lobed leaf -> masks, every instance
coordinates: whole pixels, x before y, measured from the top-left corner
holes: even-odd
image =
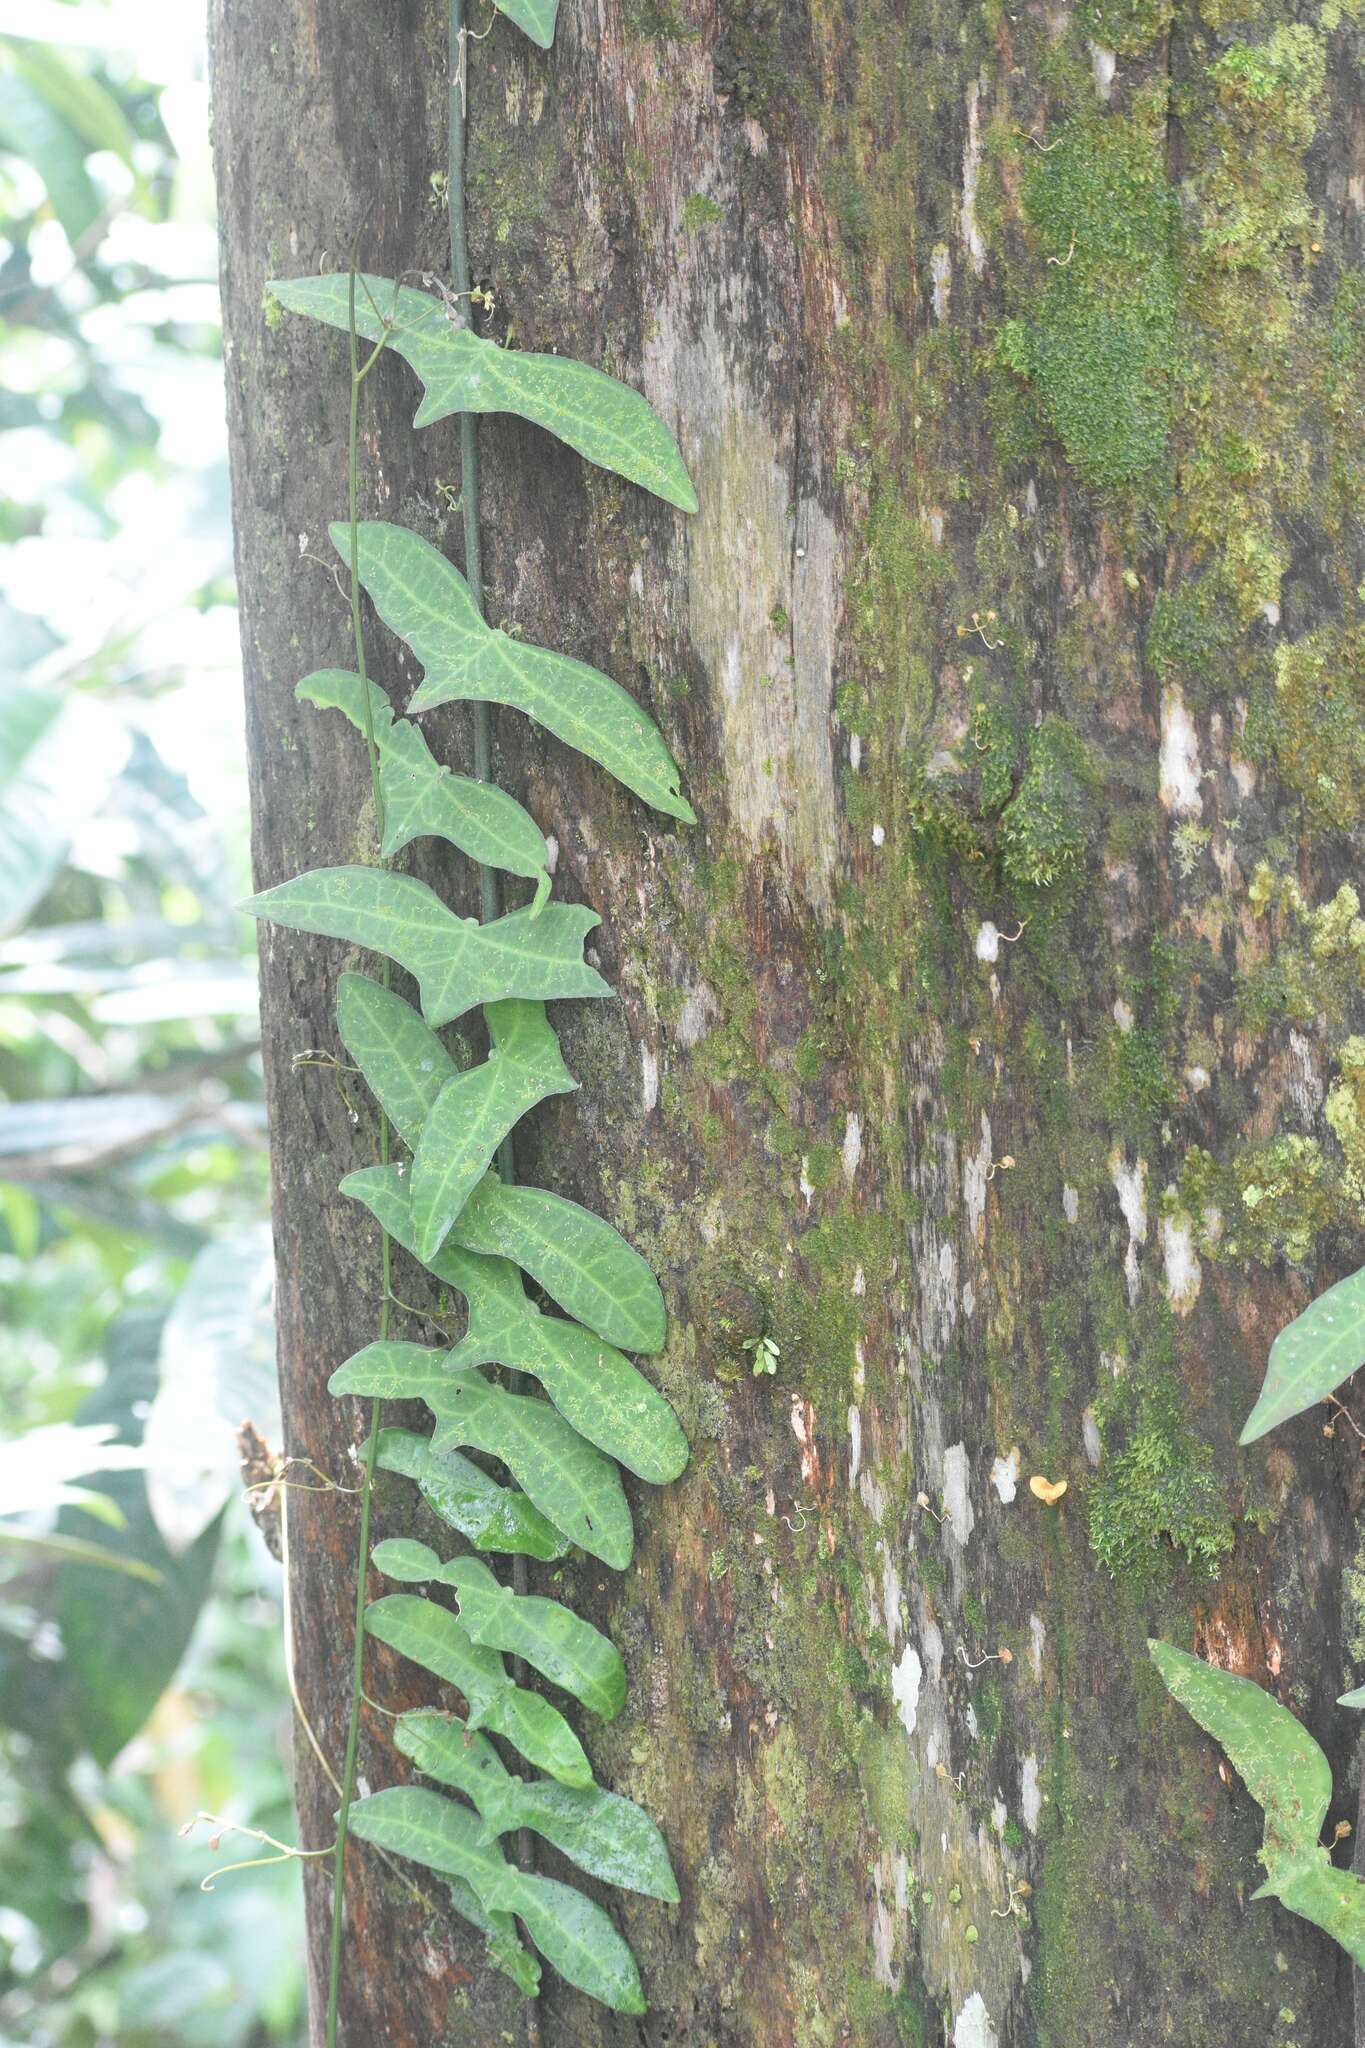
[[[531,879],[537,884],[532,910],[538,910],[551,891],[544,836],[524,808],[497,785],[453,773],[434,759],[420,730],[409,719],[395,718],[388,697],[372,680],[368,686],[384,810],[383,854],[389,858],[420,836],[441,837],[479,863]],[[366,730],[361,677],[348,671],[325,670],[306,677],[297,685],[296,696],[322,709],[339,709],[362,734]]]
[[[417,1256],[425,1263],[435,1255],[478,1181],[486,1173],[501,1142],[524,1114],[548,1097],[574,1090],[577,1084],[563,1063],[556,1035],[539,1003],[509,1001],[489,1004],[485,1012],[491,1040],[489,1059],[468,1072],[455,1074],[445,1082],[423,1125],[415,1151],[410,1184],[411,1211]]]
[[[460,571],[435,547],[408,529],[389,522],[362,522],[359,528],[359,574],[381,618],[411,648],[426,676],[411,700],[409,713],[425,711],[454,700],[498,703],[523,712],[572,747],[597,762],[654,808],[691,824],[695,815],[679,790],[679,771],[653,720],[621,686],[597,670],[570,657],[516,639],[485,622]],[[339,524],[330,529],[335,547],[349,558],[349,528]]]
[[[408,1539],[391,1539],[374,1547],[373,1562],[384,1575],[411,1583],[441,1583],[457,1592],[460,1619],[475,1644],[516,1656],[606,1720],[614,1718],[625,1702],[626,1672],[618,1650],[601,1632],[557,1601],[519,1593],[500,1584],[491,1571],[478,1560],[467,1556],[443,1563],[428,1545]]]
[[[395,1727],[395,1745],[427,1776],[464,1793],[480,1812],[482,1841],[529,1826],[581,1868],[603,1880],[675,1904],[679,1895],[667,1848],[656,1825],[637,1804],[598,1786],[573,1789],[545,1779],[525,1780],[506,1769],[490,1741],[469,1731],[462,1720],[433,1710],[421,1710],[401,1716]]]
[[[536,1000],[559,997],[612,995],[609,985],[581,957],[583,940],[601,919],[586,907],[551,904],[536,916],[522,909],[483,925],[454,915],[427,885],[410,876],[360,865],[311,871],[248,899],[242,909],[290,928],[340,939],[386,955],[417,978],[425,1017],[433,1027],[454,1020],[479,1003],[515,996]]]
[[[456,1245],[467,1250],[512,1259],[570,1314],[609,1342],[646,1354],[663,1348],[668,1320],[661,1290],[648,1264],[613,1227],[590,1211],[545,1189],[506,1185],[491,1171],[471,1194],[452,1233]]]
[[[615,1464],[575,1432],[549,1403],[496,1386],[474,1368],[451,1368],[447,1353],[410,1343],[383,1340],[364,1347],[331,1376],[329,1391],[390,1399],[423,1399],[437,1420],[432,1446],[439,1453],[462,1445],[499,1458],[543,1514],[584,1549],[615,1569],[625,1569],[634,1547],[630,1512]]]
[[[460,1692],[467,1703],[471,1728],[487,1727],[505,1736],[524,1757],[562,1783],[581,1787],[592,1784],[591,1764],[567,1721],[549,1701],[514,1684],[496,1652],[476,1646],[458,1619],[448,1610],[427,1599],[412,1595],[387,1595],[366,1608],[365,1631],[427,1669]]]
[[[488,1912],[516,1912],[541,1952],[567,1981],[616,2011],[638,2014],[646,2010],[634,1957],[601,1908],[569,1887],[509,1864],[496,1844],[479,1841],[479,1823],[469,1810],[420,1786],[389,1787],[356,1803],[351,1810],[351,1828],[361,1839],[472,1885]]]
[[[1227,1673],[1169,1644],[1151,1640],[1149,1650],[1167,1689],[1205,1731],[1219,1741],[1253,1797],[1264,1808],[1267,1825],[1282,1848],[1303,1853],[1316,1849],[1332,1794],[1331,1768],[1322,1750],[1296,1717],[1253,1681]]]
[[[576,1323],[545,1315],[527,1300],[518,1269],[506,1259],[467,1252],[449,1239],[427,1266],[437,1277],[463,1292],[469,1301],[469,1331],[451,1355],[452,1364],[500,1364],[538,1377],[561,1412],[580,1434],[646,1480],[664,1484],[682,1472],[688,1459],[688,1442],[669,1404],[619,1351]],[[407,1182],[399,1167],[363,1169],[343,1180],[340,1191],[365,1204],[380,1223],[405,1250],[415,1251]]]
[[[1324,1847],[1312,1854],[1289,1857],[1267,1856],[1268,1880],[1252,1897],[1271,1896],[1325,1931],[1343,1947],[1359,1967],[1365,1968],[1365,1881],[1348,1870],[1335,1867]]]
[[[556,356],[509,350],[452,323],[441,301],[422,292],[370,275],[356,278],[355,323],[358,332],[372,342],[387,334],[387,346],[411,365],[426,389],[413,423],[420,427],[458,413],[511,412],[549,431],[592,462],[620,474],[685,511],[695,512],[698,503],[673,435],[640,393],[589,366]],[[282,306],[346,331],[350,326],[348,273],[269,281],[266,288]]]
[[[1244,1446],[1336,1390],[1365,1360],[1365,1271],[1364,1267],[1327,1290],[1276,1336],[1272,1345],[1261,1392],[1238,1440]]]
[[[336,1003],[337,1023],[342,1042],[400,1137],[412,1148],[418,1143],[423,1125],[443,1087],[461,1071],[413,1006],[375,980],[355,972],[344,972],[338,981]]]
[[[436,1452],[427,1438],[399,1428],[385,1428],[379,1432],[377,1455],[379,1468],[413,1478],[431,1510],[481,1550],[524,1555],[550,1562],[566,1553],[569,1540],[547,1520],[524,1494],[499,1485],[458,1451]]]

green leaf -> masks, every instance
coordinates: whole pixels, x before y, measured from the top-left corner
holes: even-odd
[[[413,1478],[431,1510],[483,1551],[522,1554],[544,1561],[556,1560],[567,1552],[569,1540],[548,1521],[524,1494],[497,1484],[458,1451],[436,1452],[429,1439],[400,1428],[380,1430],[377,1454],[379,1468]]]
[[[387,1787],[356,1804],[351,1811],[351,1826],[356,1835],[393,1853],[470,1882],[488,1910],[516,1912],[541,1952],[567,1981],[616,2011],[638,2014],[647,2010],[632,1954],[602,1910],[572,1888],[509,1865],[496,1843],[481,1843],[477,1819],[468,1809],[420,1786]]]
[[[1272,1345],[1262,1390],[1241,1434],[1240,1443],[1246,1445],[1333,1392],[1365,1361],[1365,1271],[1364,1267],[1333,1286],[1276,1336]]]
[[[484,1935],[486,1958],[491,1965],[510,1978],[527,1998],[536,1996],[540,1985],[541,1973],[539,1964],[519,1940],[513,1916],[508,1912],[488,1913],[473,1887],[463,1877],[449,1876],[448,1883],[452,1905],[455,1911]]]
[[[546,867],[546,842],[534,820],[515,799],[494,784],[455,774],[434,759],[420,730],[409,720],[395,717],[387,696],[375,683],[368,683],[384,811],[383,854],[390,858],[419,836],[441,837],[477,862],[531,879],[538,885],[532,909],[537,910],[549,894],[552,880]],[[361,733],[365,731],[361,677],[351,672],[328,670],[311,674],[297,685],[296,696],[323,709],[339,709]]]
[[[426,389],[413,423],[420,427],[458,413],[512,412],[550,431],[589,460],[634,481],[684,511],[695,512],[698,503],[672,433],[639,393],[589,366],[560,357],[509,350],[452,323],[439,299],[368,274],[357,280],[355,315],[357,332],[373,342],[387,329],[387,346],[410,363]],[[270,281],[266,287],[282,306],[343,330],[349,329],[349,278],[343,273]]]
[[[503,1587],[484,1563],[467,1556],[444,1563],[425,1543],[393,1538],[374,1547],[373,1562],[384,1575],[411,1583],[440,1583],[456,1590],[461,1621],[474,1643],[518,1657],[604,1719],[613,1719],[626,1701],[626,1674],[619,1653],[606,1636],[560,1603]]]
[[[433,1673],[465,1696],[472,1728],[486,1727],[504,1736],[528,1760],[564,1784],[584,1786],[592,1783],[591,1764],[567,1721],[549,1701],[516,1685],[506,1672],[500,1654],[474,1644],[467,1631],[451,1612],[427,1599],[411,1595],[388,1595],[367,1606],[365,1624],[367,1632]]]
[[[311,871],[246,900],[243,910],[290,928],[340,939],[386,955],[417,978],[425,1017],[433,1027],[454,1020],[476,1004],[516,996],[537,1000],[561,997],[611,996],[610,986],[580,957],[584,938],[601,920],[585,907],[550,904],[536,917],[521,909],[485,925],[455,916],[428,886],[412,877],[361,865]]]
[[[496,1386],[474,1368],[452,1369],[444,1352],[414,1344],[388,1341],[371,1343],[338,1368],[328,1383],[332,1394],[352,1393],[387,1399],[422,1399],[437,1417],[432,1447],[439,1452],[463,1445],[500,1458],[536,1506],[574,1542],[615,1569],[625,1569],[634,1548],[630,1511],[614,1464],[570,1427],[549,1403]]]
[[[670,1404],[622,1353],[579,1324],[544,1314],[527,1299],[518,1269],[507,1260],[464,1251],[452,1243],[439,1256],[441,1276],[466,1296],[470,1308],[467,1332],[451,1356],[458,1365],[499,1364],[537,1377],[559,1410],[578,1431],[641,1478],[656,1484],[669,1483],[685,1469],[689,1454],[686,1436]]]
[[[27,162],[42,180],[54,213],[73,248],[78,246],[99,217],[101,201],[86,166],[87,145],[77,130],[32,82],[11,72],[0,72],[0,150],[9,150]]]
[[[336,1001],[337,1023],[342,1042],[400,1137],[411,1148],[416,1148],[425,1121],[446,1083],[460,1074],[455,1062],[412,1005],[367,976],[348,971],[339,978]]]
[[[511,1259],[532,1277],[567,1312],[609,1342],[645,1354],[663,1348],[668,1320],[660,1288],[647,1262],[615,1229],[591,1211],[546,1190],[505,1184],[491,1171],[471,1194],[451,1234],[456,1244],[464,1249]]]
[[[529,1826],[581,1868],[604,1881],[675,1904],[678,1890],[663,1836],[640,1806],[601,1787],[570,1788],[545,1779],[525,1780],[507,1770],[486,1738],[470,1733],[462,1720],[430,1709],[402,1715],[393,1731],[396,1745],[425,1775],[466,1794],[480,1812],[482,1841]]]
[[[1355,1709],[1365,1709],[1365,1685],[1349,1691],[1338,1697],[1337,1704]]]
[[[0,934],[16,931],[55,878],[67,856],[74,831],[99,810],[127,754],[127,736],[99,701],[86,693],[37,688],[0,673]]]
[[[496,0],[498,10],[505,15],[542,49],[549,49],[553,41],[559,0]]]
[[[90,149],[108,151],[119,157],[136,176],[136,136],[117,99],[89,72],[79,69],[56,46],[32,38],[8,44],[15,69],[41,96],[49,108],[79,134]]]
[[[468,1333],[450,1357],[460,1365],[499,1363],[538,1377],[562,1413],[580,1434],[646,1480],[665,1484],[686,1468],[688,1442],[669,1404],[618,1350],[578,1324],[543,1314],[527,1300],[518,1269],[507,1260],[464,1251],[449,1239],[427,1266],[438,1278],[461,1291],[469,1301]],[[363,1203],[401,1247],[416,1254],[407,1180],[398,1166],[365,1168],[343,1179],[341,1192]]]
[[[1333,1792],[1330,1764],[1318,1744],[1288,1710],[1252,1681],[1229,1674],[1165,1642],[1149,1642],[1150,1654],[1173,1697],[1191,1714],[1200,1727],[1219,1741],[1253,1797],[1264,1808],[1267,1822],[1284,1846],[1294,1850],[1316,1849]]]
[[[1313,1855],[1283,1858],[1267,1857],[1268,1880],[1253,1897],[1274,1896],[1291,1910],[1315,1924],[1338,1942],[1360,1967],[1365,1968],[1365,1882],[1350,1871],[1334,1867],[1325,1848]]]
[[[462,575],[434,546],[406,528],[387,522],[362,522],[359,528],[359,574],[382,619],[411,648],[426,676],[410,703],[409,712],[421,712],[454,700],[500,703],[527,714],[570,746],[594,759],[654,808],[691,824],[695,815],[679,791],[679,772],[655,723],[625,690],[599,671],[570,657],[517,640],[485,623]],[[331,529],[334,545],[349,559],[349,528],[338,524]]]
[[[425,1263],[437,1252],[477,1182],[488,1169],[501,1142],[524,1114],[548,1097],[574,1090],[578,1086],[562,1060],[556,1035],[539,1003],[509,1001],[489,1004],[485,1011],[491,1042],[490,1056],[480,1066],[447,1080],[422,1129],[412,1165],[410,1201],[418,1257]]]

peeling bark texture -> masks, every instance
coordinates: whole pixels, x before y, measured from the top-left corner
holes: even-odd
[[[521,1149],[526,1176],[600,1207],[657,1263],[674,1320],[657,1372],[695,1446],[684,1481],[638,1498],[639,1564],[620,1579],[575,1563],[561,1586],[615,1633],[633,1680],[627,1714],[588,1737],[602,1781],[643,1801],[669,1835],[684,1902],[619,1906],[652,2002],[644,2021],[615,2020],[545,1975],[539,2038],[548,2044],[913,2048],[1344,2048],[1354,2037],[1350,1967],[1329,1941],[1253,1891],[1260,1815],[1153,1677],[1145,1639],[1160,1633],[1272,1688],[1325,1743],[1353,1818],[1355,1723],[1331,1704],[1365,1655],[1360,1443],[1321,1409],[1238,1452],[1273,1332],[1362,1256],[1364,931],[1348,892],[1365,800],[1362,482],[1365,133],[1351,4],[1259,11],[1136,0],[957,8],[929,0],[565,0],[555,51],[542,56],[500,21],[472,53],[471,239],[499,338],[593,361],[639,385],[678,431],[703,507],[689,522],[507,419],[482,425],[490,616],[607,669],[650,706],[681,760],[701,824],[674,831],[511,713],[498,718],[498,772],[558,842],[558,893],[601,910],[600,963],[621,997],[556,1017],[581,1093],[538,1114]],[[293,702],[300,674],[350,657],[324,534],[344,505],[345,339],[263,311],[262,280],[360,257],[379,273],[443,268],[444,25],[435,0],[213,0],[234,483],[259,883],[373,852],[364,761],[349,727]],[[262,930],[287,1444],[344,1480],[362,1414],[325,1396],[326,1374],[374,1330],[377,1246],[335,1182],[374,1153],[325,1071],[290,1059],[334,1040],[337,946]],[[352,1853],[343,2038],[473,2048],[529,2041],[527,2014],[425,1881],[416,1895],[358,1846]],[[321,1744],[341,1756],[355,1524],[350,1503],[298,1494],[291,1512],[297,1668]],[[363,505],[459,553],[455,422],[413,434],[414,380],[391,360],[365,386]],[[330,1840],[332,1797],[300,1745],[302,1839]],[[391,1707],[432,1695],[378,1647],[367,1689]],[[415,676],[372,620],[375,672],[403,705]],[[398,1773],[384,1721],[368,1719],[361,1765],[370,1786]],[[414,866],[469,909],[470,878],[426,844]],[[466,760],[467,724],[450,708],[425,726],[445,759]],[[379,1534],[415,1524],[407,1481],[380,1491]],[[743,1343],[768,1332],[782,1347],[776,1377],[753,1378]],[[307,1877],[315,1973],[328,1931],[324,1876]],[[1030,1493],[1032,1475],[1069,1481],[1053,1507]]]

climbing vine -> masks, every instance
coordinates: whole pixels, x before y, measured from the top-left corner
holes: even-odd
[[[530,1829],[593,1877],[669,1902],[679,1897],[666,1847],[653,1821],[635,1804],[597,1785],[580,1737],[552,1700],[520,1683],[524,1666],[605,1721],[622,1709],[627,1677],[616,1646],[563,1604],[525,1591],[526,1559],[556,1560],[574,1546],[618,1571],[630,1565],[634,1529],[618,1465],[657,1485],[678,1477],[689,1451],[674,1411],[625,1353],[656,1353],[667,1335],[664,1300],[647,1262],[604,1220],[558,1195],[516,1183],[511,1132],[537,1103],[576,1088],[543,1007],[548,999],[607,997],[613,992],[582,953],[596,914],[552,899],[546,842],[531,816],[490,779],[489,705],[514,708],[594,760],[654,810],[692,822],[665,740],[633,698],[597,669],[491,628],[483,616],[476,414],[511,411],[685,512],[697,503],[673,435],[637,392],[583,363],[506,349],[472,330],[464,180],[467,37],[460,0],[452,0],[449,199],[453,280],[433,293],[358,272],[277,280],[268,288],[280,306],[347,332],[350,358],[348,514],[330,536],[349,573],[356,670],[315,672],[297,686],[301,700],[343,714],[365,738],[381,862],[306,872],[251,899],[246,909],[281,926],[337,939],[380,956],[381,978],[344,972],[337,987],[337,1033],[379,1105],[379,1160],[341,1183],[380,1225],[382,1296],[377,1336],[332,1374],[331,1393],[367,1397],[353,1683],[337,1825],[326,2041],[336,2041],[348,1837],[426,1865],[448,1881],[454,1907],[484,1934],[489,1960],[532,1996],[541,1974],[512,1917],[563,1978],[617,2011],[645,2010],[637,1963],[606,1912],[584,1894],[505,1856],[501,1839]],[[464,574],[415,532],[358,518],[358,414],[363,383],[384,351],[403,358],[425,387],[415,426],[460,416]],[[394,1744],[425,1780],[354,1797],[365,1639],[387,1643],[463,1696],[464,1717],[428,1709],[397,1717]],[[458,700],[472,705],[474,776],[452,774],[366,675],[361,589],[424,671],[409,714]],[[467,1302],[467,1332],[450,1350],[392,1339],[394,1245]],[[413,1477],[427,1505],[472,1547],[451,1560],[406,1537],[369,1547],[370,1490],[380,1468]],[[389,860],[419,836],[440,837],[478,865],[481,920],[463,918]],[[488,1057],[461,1071],[436,1033],[479,1008],[488,1030]],[[552,43],[556,0],[501,0],[503,12],[542,48]],[[434,1417],[430,1437],[382,1425],[383,1402],[417,1399]],[[397,1584],[452,1593],[454,1610],[419,1589],[365,1601],[369,1564]],[[503,909],[499,876],[534,885],[525,905]],[[390,987],[390,962],[416,980],[419,1007]],[[534,1775],[509,1770],[487,1735],[498,1735]],[[513,1483],[499,1483],[468,1452],[496,1459]],[[511,1584],[500,1582],[483,1558],[510,1557]],[[564,1314],[544,1312],[522,1276]]]

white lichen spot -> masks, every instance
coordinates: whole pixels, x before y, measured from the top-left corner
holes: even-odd
[[[1030,1637],[1029,1661],[1035,1680],[1041,1682],[1043,1653],[1046,1639],[1046,1629],[1040,1617],[1034,1612],[1029,1619]]]
[[[849,744],[849,764],[854,773],[859,771],[862,755],[862,744],[860,736],[856,733],[851,736]]]
[[[993,1828],[997,1835],[1002,1834],[1008,1818],[1008,1810],[1003,1797],[997,1794],[992,1801],[991,1812],[991,1821]]]
[[[805,1203],[809,1208],[815,1189],[808,1177],[808,1157],[803,1154],[800,1165],[798,1186]]]
[[[657,1105],[659,1097],[659,1070],[657,1056],[643,1040],[640,1045],[643,1104],[645,1115],[650,1114]]]
[[[630,570],[629,585],[632,594],[638,598],[644,598],[644,578],[642,564],[637,561]]]
[[[1021,1810],[1025,1824],[1031,1834],[1036,1834],[1041,1812],[1042,1796],[1037,1755],[1030,1754],[1023,1759],[1021,1774]]]
[[[1079,1191],[1069,1183],[1064,1183],[1062,1193],[1062,1203],[1064,1215],[1068,1223],[1073,1225],[1077,1222],[1079,1214]]]
[[[1175,817],[1198,817],[1202,811],[1201,776],[1196,729],[1178,684],[1170,684],[1162,692],[1159,797],[1164,808]]]
[[[953,2048],[998,2048],[998,2036],[981,1993],[972,1992],[956,2017],[953,2036]]]
[[[1211,1078],[1207,1069],[1200,1064],[1192,1064],[1184,1069],[1184,1079],[1191,1092],[1197,1095],[1209,1087]]]
[[[941,323],[947,318],[950,304],[951,286],[951,257],[947,246],[941,242],[935,245],[931,253],[930,266],[932,285],[932,306],[935,319]]]
[[[980,1120],[981,1137],[977,1149],[965,1155],[963,1162],[963,1199],[972,1236],[979,1242],[983,1239],[983,1226],[989,1176],[992,1162],[992,1133],[988,1117],[983,1111]]]
[[[850,1485],[856,1482],[861,1465],[862,1443],[862,1430],[860,1410],[854,1403],[847,1411],[847,1419],[850,1446],[849,1477]]]
[[[1001,1502],[1008,1505],[1016,1499],[1017,1485],[1021,1471],[1021,1453],[1016,1445],[1006,1454],[996,1456],[991,1467],[990,1482],[995,1489]]]
[[[866,1278],[863,1266],[859,1263],[856,1267],[851,1285],[851,1291],[855,1297],[864,1297],[866,1293]]]
[[[1128,1002],[1121,997],[1116,999],[1112,1007],[1112,1013],[1120,1031],[1126,1035],[1132,1030],[1135,1020],[1134,1013]]]
[[[986,249],[976,217],[976,203],[982,154],[980,113],[981,87],[980,82],[972,81],[967,90],[966,100],[967,118],[963,154],[962,199],[960,213],[961,234],[973,272],[979,278],[985,271]]]
[[[1102,1444],[1097,1417],[1093,1407],[1087,1407],[1082,1413],[1082,1439],[1084,1452],[1088,1462],[1093,1467],[1099,1467],[1102,1456]]]
[[[993,964],[999,959],[1000,937],[999,930],[993,922],[986,921],[979,927],[975,941],[975,950],[976,958],[983,963]]]
[[[871,835],[873,845],[879,848],[884,845],[886,836],[885,827],[880,823],[874,823]]]
[[[855,1178],[862,1155],[862,1132],[861,1119],[851,1112],[847,1115],[841,1153],[841,1163],[845,1180],[851,1185]]]
[[[1114,52],[1091,42],[1092,71],[1098,96],[1104,104],[1110,100],[1116,68],[1116,56]]]
[[[1161,1230],[1165,1294],[1176,1314],[1184,1316],[1191,1310],[1200,1293],[1202,1270],[1195,1249],[1193,1220],[1184,1211],[1176,1211],[1162,1217]]]
[[[1140,1289],[1137,1248],[1146,1242],[1147,1231],[1146,1183],[1147,1171],[1146,1162],[1140,1158],[1130,1168],[1121,1149],[1115,1146],[1108,1160],[1110,1174],[1129,1233],[1129,1240],[1124,1261],[1124,1269],[1130,1306],[1135,1306]]]
[[[695,1047],[708,1032],[719,1014],[719,1007],[713,993],[705,983],[700,983],[686,993],[678,1014],[676,1028],[679,1041],[686,1048]]]
[[[892,1693],[899,1717],[908,1734],[913,1734],[916,1726],[919,1694],[923,1668],[918,1653],[911,1645],[907,1645],[892,1671]]]
[[[975,1740],[978,1734],[978,1723],[974,1708],[968,1703],[965,1717],[966,1725],[970,1737]]]
[[[556,873],[560,849],[559,841],[553,833],[545,835],[546,853],[545,865],[548,873],[552,876]]]
[[[960,1442],[950,1447],[944,1454],[942,1483],[946,1524],[958,1545],[966,1545],[974,1527],[975,1519],[969,1492],[970,1466],[965,1444]]]

